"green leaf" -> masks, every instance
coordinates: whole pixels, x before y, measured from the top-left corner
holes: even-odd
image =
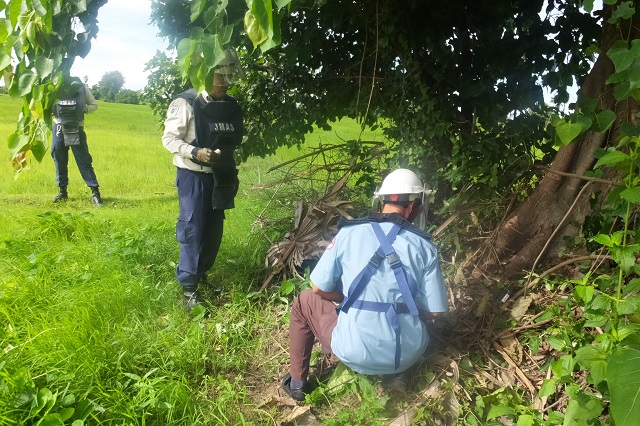
[[[275,3],[278,10],[282,9],[284,7],[289,5],[290,4],[292,0],[274,0]]]
[[[37,403],[35,409],[36,409],[35,413],[40,413],[44,408],[45,413],[55,404],[56,398],[52,392],[47,388],[43,388],[38,391],[36,399]]]
[[[195,41],[188,38],[184,38],[179,42],[177,47],[178,59],[178,65],[180,72],[183,77],[188,75],[190,66],[191,58],[193,54],[195,47]]]
[[[86,419],[94,409],[94,404],[87,400],[82,400],[77,403],[74,414],[73,418],[77,421],[82,421]]]
[[[36,13],[38,16],[42,17],[46,15],[47,14],[47,10],[40,0],[31,0],[31,2],[33,9]]]
[[[191,12],[190,21],[193,22],[198,18],[203,11],[206,5],[206,0],[193,0],[189,3],[191,3]]]
[[[631,203],[636,205],[640,204],[640,187],[635,187],[631,188],[628,188],[624,190],[620,193],[620,198],[621,198]]]
[[[50,76],[54,68],[54,62],[53,60],[43,56],[37,56],[35,63],[35,68],[38,76],[42,79],[46,78]]]
[[[634,60],[640,56],[640,39],[634,39],[631,43],[631,48],[629,49],[625,40],[620,40],[611,47],[607,53],[614,64],[617,72],[621,72],[628,69]]]
[[[281,34],[281,17],[278,13],[272,14],[272,22],[268,33],[269,37],[260,47],[262,52],[265,52],[270,49],[277,46],[282,43]]]
[[[38,162],[42,162],[45,156],[47,149],[47,140],[38,138],[32,142],[31,147],[31,151],[34,157]]]
[[[607,22],[614,24],[620,19],[630,19],[635,13],[635,8],[632,7],[632,1],[624,1],[619,4],[617,8],[613,12],[611,18],[609,18]]]
[[[0,50],[0,70],[2,70],[6,68],[10,65],[11,65],[11,55],[5,52],[4,50]],[[10,83],[5,80],[5,86],[10,85],[8,84]]]
[[[356,378],[357,373],[347,367],[341,362],[335,369],[331,377],[327,383],[327,390],[329,394],[338,394],[343,389],[346,384],[354,382]]]
[[[8,141],[8,145],[11,156],[13,158],[29,143],[29,139],[27,136],[14,133],[9,136]]]
[[[47,414],[39,423],[38,421],[38,425],[43,426],[64,426],[64,421],[63,421],[58,413],[50,413],[52,414]]]
[[[604,110],[595,115],[591,129],[592,131],[601,133],[609,129],[616,119],[616,115],[613,111],[609,110]]]
[[[622,347],[617,349],[615,353],[610,358],[607,370],[606,377],[610,394],[610,412],[616,426],[635,426],[640,416],[640,351],[636,349]]]
[[[629,324],[629,325],[621,327],[617,330],[617,338],[621,341],[625,340],[628,336],[637,336],[640,331],[640,325],[636,324]],[[630,311],[629,313],[634,313],[638,312],[638,306],[637,301],[634,303],[629,301],[627,304]]]
[[[256,15],[251,10],[247,10],[244,17],[244,25],[247,35],[252,42],[255,49],[265,41],[268,37],[268,30],[260,25],[260,22]]]
[[[63,423],[74,415],[74,408],[68,407],[60,410],[58,413]]]
[[[586,303],[588,303],[592,300],[594,293],[595,290],[593,286],[587,286],[579,285],[575,287],[575,293],[577,297],[578,298]]]
[[[592,114],[595,110],[597,106],[597,104],[596,100],[587,97],[583,95],[579,95],[578,98],[578,104],[580,112],[584,114]]]
[[[598,160],[594,166],[594,170],[602,166],[610,166],[615,165],[624,161],[630,160],[630,156],[620,151],[611,151],[606,154]]]
[[[29,70],[27,70],[21,74],[19,78],[18,85],[18,92],[21,98],[31,92],[33,86],[37,79],[37,75]]]
[[[559,424],[563,421],[564,417],[564,413],[556,411],[553,410],[548,413],[548,417],[546,422],[545,423],[549,425],[555,425]]]
[[[624,272],[628,272],[631,271],[635,263],[635,249],[631,245],[626,247],[614,247],[610,249],[611,253],[613,259]]]
[[[588,12],[590,13],[593,9],[593,6],[594,0],[584,0],[583,5],[584,9]]]
[[[581,129],[581,133],[585,132],[591,128],[593,122],[591,118],[585,114],[579,113],[576,120],[579,125],[580,123]]]
[[[555,350],[560,351],[564,350],[566,346],[565,340],[562,338],[554,336],[551,336],[547,338],[547,343],[552,346]]]
[[[563,121],[556,126],[556,133],[558,136],[562,145],[565,146],[570,144],[582,131],[582,125],[578,123],[570,123]]]
[[[624,289],[624,293],[625,295],[631,293],[631,292],[640,290],[640,278],[633,278],[625,285]]]
[[[295,285],[293,281],[294,280],[286,280],[281,283],[280,288],[279,290],[280,294],[285,295],[291,294],[295,289]]]
[[[583,426],[591,423],[590,421],[597,418],[603,411],[602,403],[599,399],[592,395],[576,389],[578,388],[573,386],[567,386],[567,392],[572,396],[566,410],[563,426]]]
[[[613,241],[611,236],[603,234],[598,234],[591,239],[591,240],[606,247],[613,247],[616,243]]]
[[[494,418],[506,415],[514,415],[515,411],[512,407],[504,405],[491,405],[486,420],[490,420]]]
[[[609,321],[609,317],[604,315],[597,315],[589,314],[588,317],[583,326],[586,328],[593,327],[602,327]]]
[[[637,122],[636,124],[629,122],[624,122],[620,127],[620,132],[625,135],[632,137],[636,137],[640,136],[640,126]]]
[[[625,81],[615,86],[614,88],[613,95],[614,93],[614,98],[619,101],[628,97],[633,89],[630,82],[629,81]]]
[[[556,361],[552,366],[552,371],[556,377],[565,382],[572,377],[573,372],[575,365],[574,358],[570,355],[565,355]]]
[[[11,0],[9,3],[8,10],[9,12],[7,16],[9,17],[11,25],[14,29],[16,27],[20,14],[23,0]]]
[[[596,296],[591,304],[591,308],[593,309],[600,310],[610,310],[612,305],[612,300],[609,296],[602,294],[600,294]]]
[[[206,309],[203,305],[199,304],[196,304],[192,310],[191,309],[190,313],[194,318],[192,320],[196,322],[202,319],[206,314]]]
[[[522,415],[518,417],[518,418],[516,426],[533,426],[534,424],[534,419],[532,415]]]
[[[553,395],[556,391],[556,387],[557,385],[556,380],[552,379],[544,379],[538,395],[539,397],[543,397]]]
[[[624,82],[629,80],[629,72],[628,70],[624,70],[624,71],[617,73],[612,74],[606,81],[607,84],[612,84]]]
[[[608,360],[608,354],[599,347],[597,346],[585,346],[576,350],[575,360],[584,370],[588,370],[594,383],[596,385],[605,379],[605,373]]]

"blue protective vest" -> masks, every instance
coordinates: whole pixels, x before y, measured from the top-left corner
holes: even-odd
[[[391,229],[386,236],[378,222],[369,221],[370,225],[373,229],[380,245],[365,267],[356,277],[349,287],[347,295],[338,309],[346,313],[350,308],[384,313],[395,334],[396,347],[395,352],[395,370],[399,368],[401,355],[399,314],[408,314],[415,316],[420,315],[414,299],[417,289],[417,284],[412,276],[405,269],[392,246],[398,234],[403,227],[394,222]],[[396,303],[359,300],[358,298],[377,270],[384,258],[389,262],[405,303]]]

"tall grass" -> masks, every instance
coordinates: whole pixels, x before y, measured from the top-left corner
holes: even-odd
[[[149,424],[168,425],[273,423],[274,409],[257,408],[254,396],[258,387],[277,386],[277,379],[288,362],[286,334],[286,302],[274,293],[254,294],[265,276],[263,263],[266,250],[281,233],[256,220],[266,209],[280,209],[285,218],[294,211],[290,203],[271,200],[278,187],[265,185],[272,177],[266,173],[269,168],[301,153],[296,149],[285,149],[266,159],[251,159],[241,166],[241,189],[234,209],[226,212],[225,234],[219,256],[210,276],[209,317],[184,313],[174,274],[178,253],[174,227],[178,208],[171,157],[161,144],[161,131],[147,106],[100,103],[97,112],[86,117],[87,140],[105,204],[103,209],[90,204],[90,195],[71,156],[69,167],[69,201],[55,205],[50,201],[57,191],[53,161],[48,153],[42,163],[33,162],[31,169],[16,176],[9,163],[6,143],[0,147],[4,161],[0,161],[0,349],[0,424],[72,424]],[[5,141],[14,128],[20,104],[0,94],[0,140]],[[347,124],[338,130],[341,138],[357,137],[357,128]],[[312,143],[324,143],[337,139],[334,133],[319,135]]]

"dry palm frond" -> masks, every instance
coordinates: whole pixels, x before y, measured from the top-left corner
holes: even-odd
[[[304,260],[319,259],[325,248],[337,232],[337,224],[340,217],[351,218],[346,211],[353,207],[351,201],[334,200],[340,191],[345,187],[349,175],[345,175],[325,194],[318,200],[308,205],[302,202],[296,203],[296,211],[294,221],[294,229],[286,234],[283,240],[271,246],[265,260],[266,267],[273,271],[259,290],[263,291],[276,275],[301,277],[298,271],[301,267]]]

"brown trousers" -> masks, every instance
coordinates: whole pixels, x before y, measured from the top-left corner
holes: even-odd
[[[310,289],[303,290],[293,304],[290,316],[289,336],[290,342],[290,373],[293,380],[306,380],[308,376],[311,356],[314,340],[318,339],[322,346],[322,353],[331,354],[331,340],[332,332],[336,325],[338,317],[335,304],[318,296]]]

